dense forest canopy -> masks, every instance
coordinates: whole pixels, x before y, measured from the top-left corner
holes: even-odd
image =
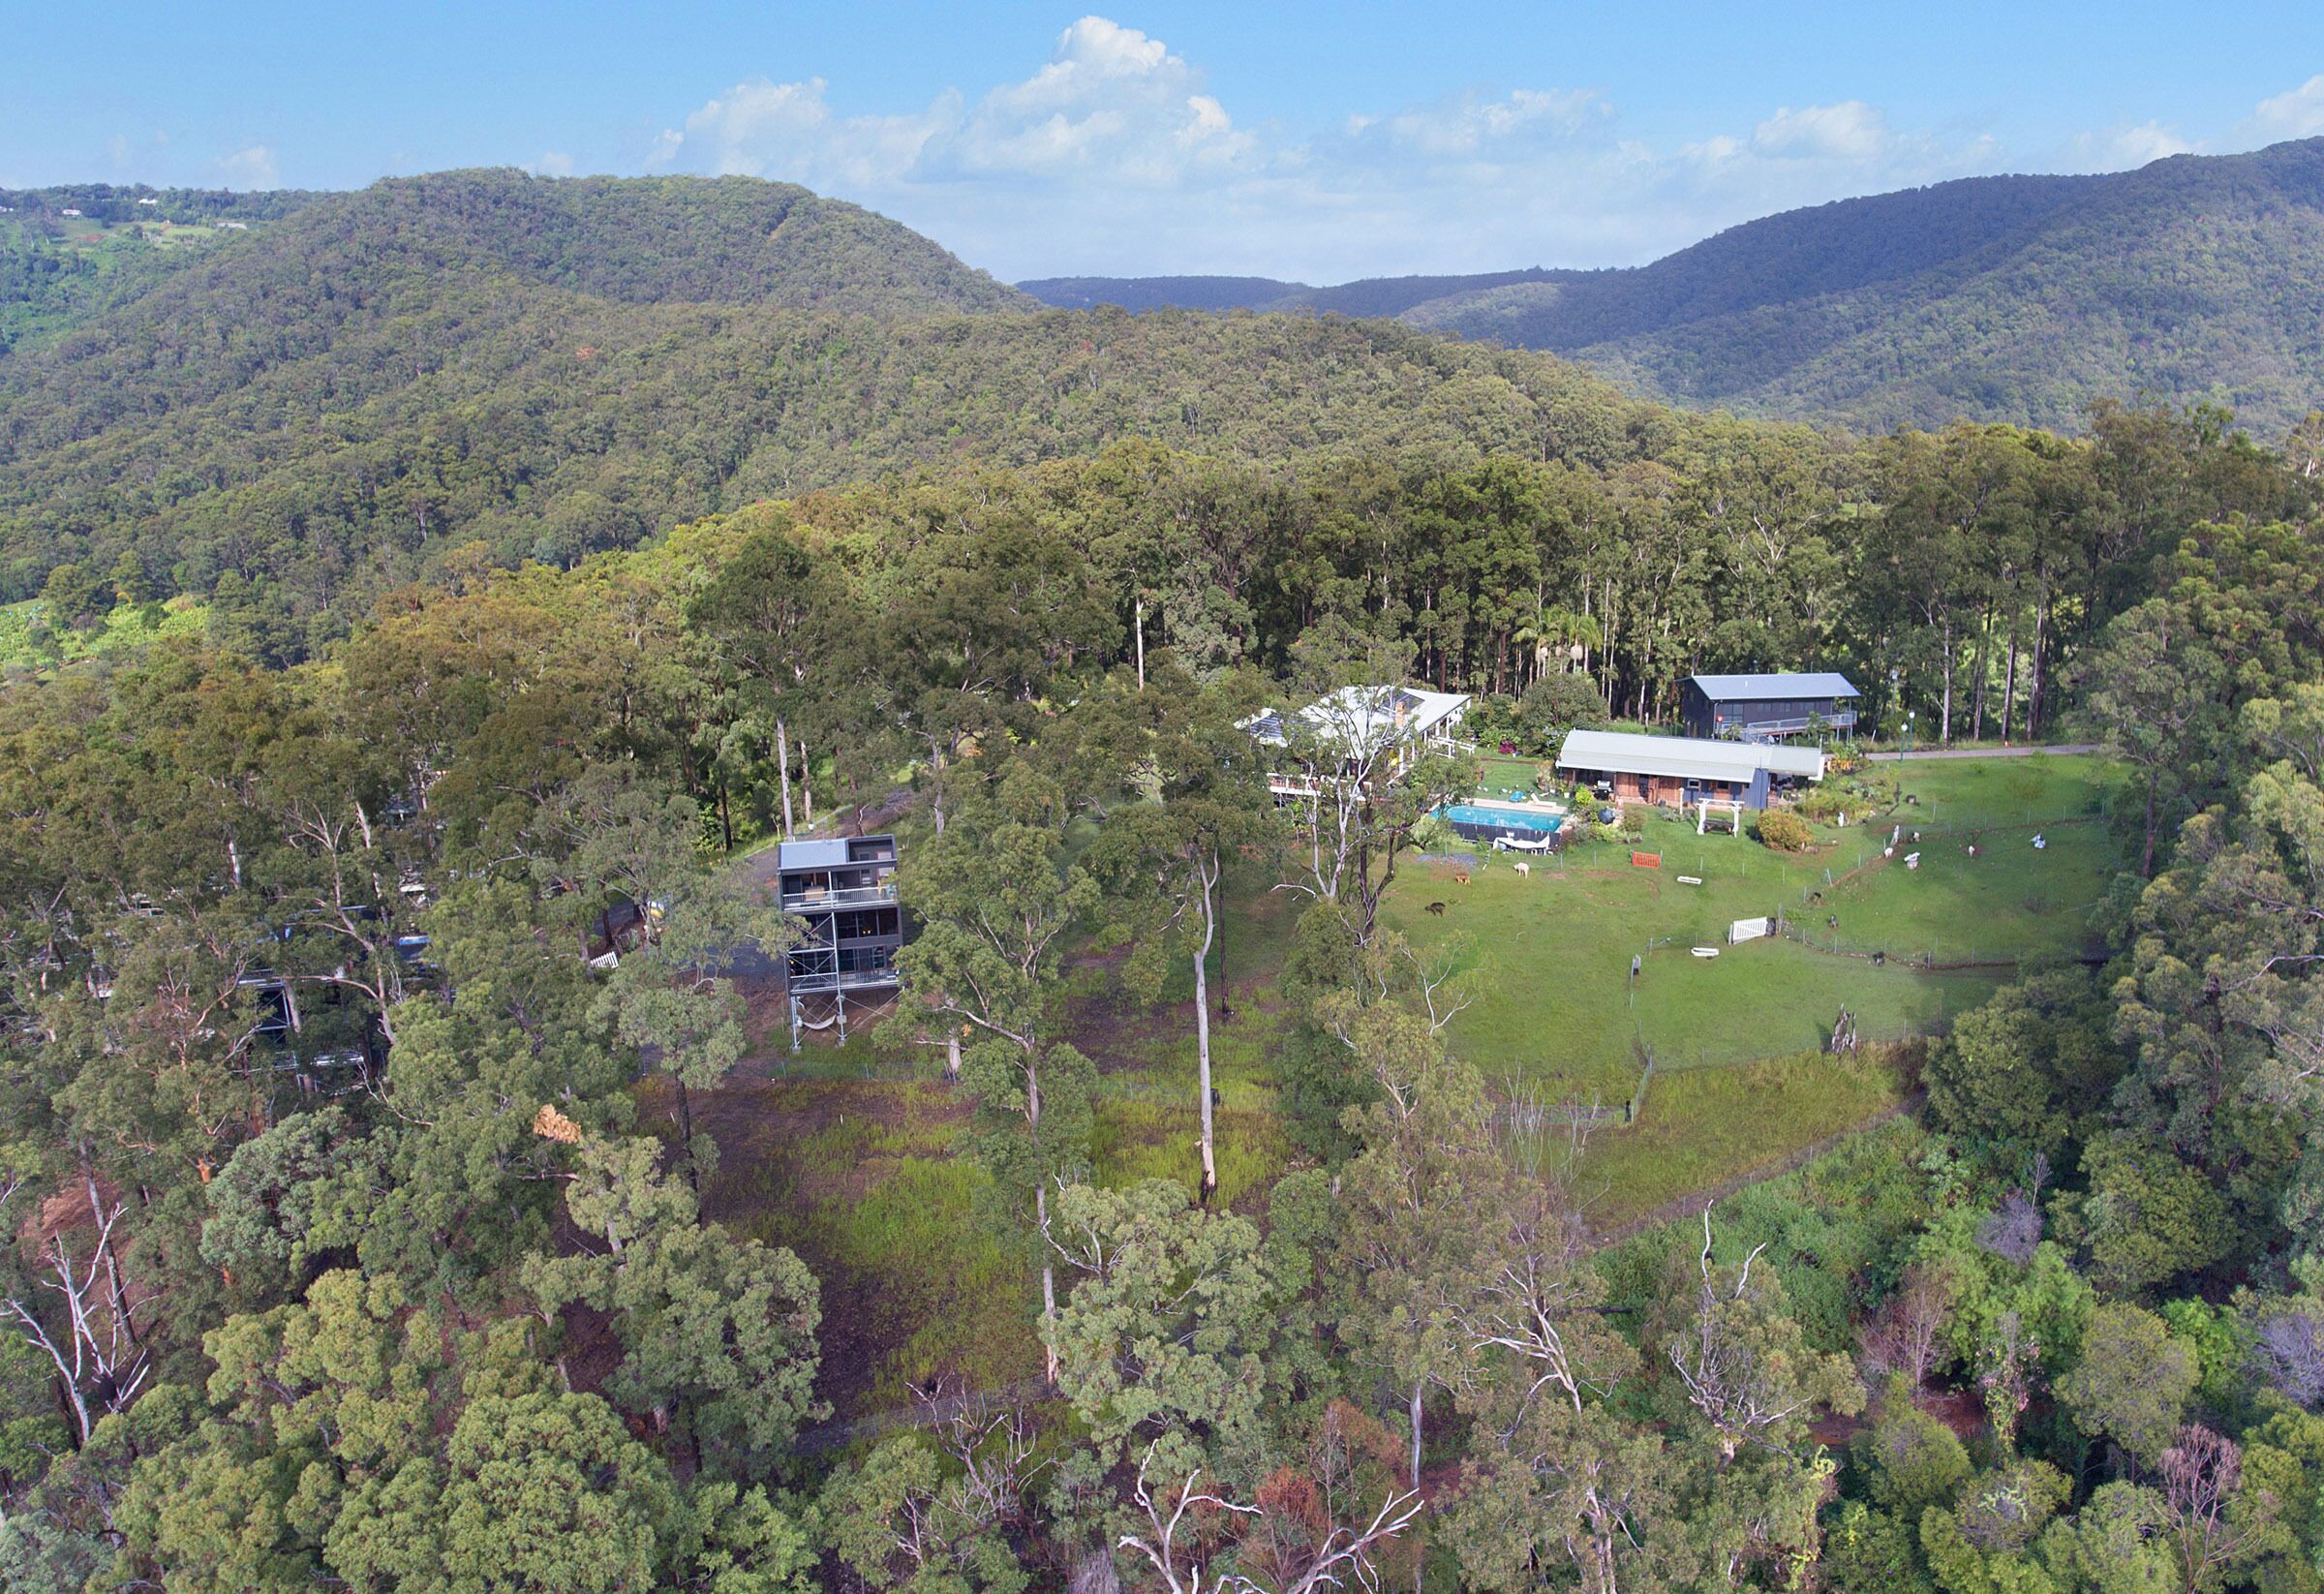
[[[748,182],[565,185],[493,172],[397,182],[269,219],[0,356],[0,514],[11,586],[47,633],[138,638],[15,660],[0,688],[0,1586],[26,1590],[860,1591],[1833,1590],[1855,1594],[2315,1591],[2324,1563],[2324,425],[2262,447],[2217,408],[2095,402],[2074,436],[1970,421],[1873,438],[1662,410],[1549,358],[1336,319],[1038,311],[863,213]],[[1597,1221],[1586,1104],[1528,1100],[1463,1053],[1459,982],[1385,910],[1443,802],[1484,778],[1466,758],[1422,756],[1391,782],[1321,736],[1255,756],[1255,711],[1401,679],[1473,694],[1468,731],[1544,758],[1569,726],[1668,722],[1692,670],[1850,669],[1876,725],[1914,715],[1923,740],[2096,741],[2113,783],[2067,823],[2105,828],[2125,866],[2077,916],[2089,952],[2023,960],[1943,1036],[1882,1050],[1920,1110],[1782,1180],[1623,1239]],[[766,893],[764,841],[835,823],[901,836],[897,893],[913,925],[894,1011],[834,1067],[891,1071],[907,1111],[786,1119],[855,1223],[968,1280],[991,1337],[951,1339],[898,1280],[855,1274],[750,1119],[813,1083],[745,995],[803,931]],[[1222,933],[1258,924],[1275,968],[1263,1011],[1231,1013]],[[872,1334],[957,1347],[893,1384],[864,1369]],[[1330,794],[1278,810],[1266,775],[1296,758]],[[1527,932],[1591,946],[1596,922],[1567,907]],[[1128,1070],[1123,1033],[1167,1045],[1168,1066]]]

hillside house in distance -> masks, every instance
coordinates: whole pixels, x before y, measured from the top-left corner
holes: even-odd
[[[894,878],[898,853],[893,834],[784,842],[779,851],[779,893],[781,911],[804,924],[804,936],[785,953],[786,990],[794,1052],[804,1028],[837,1027],[841,1040],[846,1037],[848,998],[880,1003],[891,998],[899,983],[895,958],[903,941],[902,913]],[[810,1011],[829,1016],[810,1020]]]
[[[1682,690],[1681,717],[1691,736],[1759,741],[1798,735],[1815,726],[1851,733],[1856,723],[1855,702],[1860,694],[1845,676],[1836,672],[1699,674],[1689,676]]]
[[[1417,759],[1430,752],[1451,753],[1458,750],[1457,731],[1471,697],[1401,686],[1349,686],[1295,712],[1269,708],[1242,724],[1262,746],[1287,750],[1296,755],[1268,777],[1278,807],[1294,802],[1311,802],[1320,795],[1321,764],[1335,759],[1340,773],[1370,768],[1391,781],[1403,774]]]
[[[1745,809],[1763,810],[1773,793],[1798,782],[1820,782],[1825,768],[1820,749],[1775,744],[1576,730],[1568,732],[1557,759],[1557,768],[1618,802],[1638,802],[1681,809],[1702,803],[1740,803]]]

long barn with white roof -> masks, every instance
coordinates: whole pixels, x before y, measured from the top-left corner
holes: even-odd
[[[1825,758],[1819,748],[1575,729],[1566,735],[1556,766],[1573,778],[1601,785],[1615,799],[1682,808],[1702,801],[1742,803],[1747,809],[1764,809],[1772,792],[1794,782],[1821,781]]]

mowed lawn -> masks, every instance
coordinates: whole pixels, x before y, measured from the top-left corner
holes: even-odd
[[[1895,856],[1794,910],[1817,938],[1836,937],[1841,946],[1946,961],[2014,959],[2044,951],[2078,951],[2088,937],[2088,918],[2124,860],[2100,812],[2113,774],[2107,761],[2091,755],[1906,762],[1904,790],[1919,798],[1859,843],[1881,843],[1897,824],[1905,830]],[[1902,859],[1917,850],[1919,867],[1907,871]]]
[[[1933,975],[1817,952],[1773,938],[1725,948],[1728,928],[1738,918],[1772,915],[1807,875],[1748,838],[1698,840],[1673,822],[1650,824],[1640,846],[1663,851],[1661,869],[1635,869],[1626,846],[1591,843],[1564,864],[1537,862],[1525,876],[1498,858],[1459,885],[1448,865],[1414,867],[1391,894],[1382,915],[1427,955],[1452,960],[1472,999],[1450,1030],[1454,1043],[1496,1083],[1536,1085],[1557,1093],[1625,1100],[1636,1081],[1639,1044],[1651,1048],[1663,1065],[1749,1060],[1819,1049],[1844,1006],[1869,1040],[1930,1032],[1992,994],[2002,970]],[[1715,960],[1692,956],[1695,945],[1722,945]],[[1643,961],[1633,1002],[1630,969],[1634,954]],[[1702,878],[1701,886],[1680,884],[1682,873]]]
[[[2119,856],[2099,813],[2112,770],[2095,756],[2038,756],[1881,764],[1869,775],[1898,781],[1907,795],[1888,819],[1816,826],[1816,850],[1795,858],[1663,814],[1651,817],[1635,849],[1659,855],[1660,868],[1635,868],[1628,841],[1595,840],[1517,875],[1510,858],[1472,848],[1481,863],[1463,885],[1450,864],[1410,865],[1383,909],[1424,954],[1460,969],[1473,998],[1449,1034],[1504,1092],[1533,1091],[1621,1108],[1637,1086],[1641,1051],[1652,1053],[1658,1068],[1637,1124],[1600,1130],[1588,1152],[1602,1217],[1613,1221],[1767,1165],[1893,1106],[1903,1090],[1885,1066],[1819,1057],[1844,1008],[1866,1042],[1939,1035],[2010,977],[2009,961],[2043,951],[2078,952]],[[1814,935],[1885,960],[1815,950],[1785,938],[1725,944],[1732,921],[1780,912]],[[1920,868],[1878,859],[1892,824],[1923,830]],[[1940,963],[1984,960],[1992,966],[1928,971],[1910,966],[1927,954]],[[1721,947],[1718,958],[1694,957],[1696,945]],[[1488,781],[1516,774],[1495,762]]]

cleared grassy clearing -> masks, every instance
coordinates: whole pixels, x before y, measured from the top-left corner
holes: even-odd
[[[2116,861],[2102,824],[2055,825],[2100,804],[2107,766],[2094,758],[2037,758],[1905,764],[1903,787],[1921,800],[1897,810],[1906,825],[1985,828],[2052,820],[2039,854],[2024,830],[1989,833],[1975,861],[1924,839],[1919,871],[1889,864],[1829,885],[1886,837],[1885,826],[1817,826],[1818,851],[1789,859],[1745,837],[1697,836],[1692,823],[1654,817],[1636,845],[1662,855],[1661,869],[1633,869],[1628,841],[1601,839],[1521,875],[1488,853],[1464,887],[1447,866],[1406,862],[1383,911],[1423,953],[1459,968],[1475,998],[1451,1028],[1452,1041],[1507,1096],[1595,1098],[1619,1112],[1637,1087],[1640,1042],[1658,1058],[1639,1120],[1593,1135],[1582,1175],[1599,1226],[1626,1224],[1682,1198],[1758,1176],[1896,1107],[1908,1088],[1883,1051],[1838,1058],[1819,1053],[1843,1005],[1868,1042],[1941,1030],[2008,977],[2006,967],[1927,973],[1904,966],[1907,954],[1977,942],[2001,955],[2080,946],[2086,913]],[[1038,1372],[1030,1257],[1002,1247],[979,1209],[986,1180],[957,1146],[967,1104],[936,1078],[940,1055],[896,1024],[785,1059],[780,1025],[768,1025],[754,1050],[770,1077],[740,1081],[696,1111],[722,1150],[705,1196],[711,1215],[799,1250],[826,1282],[827,1394],[843,1419],[908,1404],[908,1383],[973,1366],[985,1388]],[[1122,987],[1123,947],[1090,936],[1067,956],[1065,1034],[1100,1070],[1093,1175],[1111,1186],[1157,1177],[1195,1183],[1197,1094],[1190,973],[1180,963],[1150,1004]],[[1256,1213],[1290,1159],[1273,1071],[1287,1021],[1279,985],[1302,899],[1254,873],[1231,878],[1221,950],[1211,964],[1214,1004],[1223,985],[1232,1016],[1211,1013],[1221,1195],[1231,1209]],[[1731,920],[1778,911],[1816,928],[1836,915],[1844,943],[1879,936],[1893,950],[1886,964],[1762,939],[1697,960],[1689,947],[1723,942]],[[1495,760],[1486,788],[1526,785],[1533,760]],[[667,1104],[648,1087],[645,1117],[666,1133]],[[1644,960],[1634,1011],[1628,971],[1634,954]]]
[[[978,1383],[1002,1383],[1039,1371],[1031,1277],[1025,1258],[1006,1253],[976,1211],[986,1176],[953,1150],[966,1103],[939,1087],[921,1083],[741,1080],[695,1097],[694,1123],[719,1146],[717,1169],[702,1188],[705,1215],[751,1236],[795,1249],[823,1282],[825,1370],[817,1388],[841,1419],[909,1404],[909,1385],[943,1372],[976,1368]],[[674,1096],[657,1080],[639,1087],[641,1126],[674,1137]]]
[[[2112,770],[2096,756],[2038,756],[1876,765],[1851,783],[1900,782],[1892,816],[1816,826],[1812,851],[1786,857],[1746,836],[1698,835],[1692,820],[1654,814],[1636,841],[1602,837],[1516,874],[1512,859],[1479,849],[1466,885],[1452,864],[1417,865],[1390,895],[1383,916],[1427,955],[1459,971],[1474,998],[1450,1030],[1452,1041],[1507,1092],[1593,1101],[1619,1112],[1636,1088],[1644,1054],[1657,1063],[1640,1120],[1594,1135],[1586,1163],[1602,1222],[1622,1222],[1673,1198],[1762,1169],[1894,1106],[1904,1089],[1883,1062],[1819,1056],[1844,1008],[1866,1043],[1938,1035],[2009,978],[2011,959],[2084,949],[2089,915],[2120,860],[2100,813]],[[1725,944],[1733,920],[1778,914],[1824,950],[1788,938]],[[1517,785],[1529,760],[1489,760],[1485,786]],[[1880,854],[1895,823],[1924,834],[1885,861]],[[1928,971],[1910,966],[1926,958],[1989,966]],[[1633,849],[1660,856],[1659,868],[1634,867]],[[1694,957],[1696,945],[1721,947],[1718,958]],[[1919,868],[1904,868],[1903,853],[1919,850]]]
[[[1504,861],[1489,865],[1459,886],[1450,866],[1422,866],[1392,892],[1383,917],[1430,955],[1450,959],[1475,998],[1451,1028],[1453,1041],[1490,1076],[1530,1082],[1557,1091],[1626,1098],[1636,1077],[1641,1042],[1669,1063],[1739,1060],[1815,1049],[1824,1043],[1841,1006],[1855,1014],[1867,1039],[1928,1032],[1991,995],[1999,970],[1935,976],[1818,953],[1788,941],[1765,940],[1725,950],[1718,959],[1695,959],[1691,946],[1723,944],[1733,919],[1773,913],[1808,875],[1748,839],[1697,839],[1691,826],[1650,824],[1640,846],[1664,852],[1660,870],[1632,868],[1627,847],[1595,843],[1521,877]],[[1629,966],[1634,954],[1644,960],[1633,1005]],[[1702,886],[1680,885],[1677,875],[1697,871]]]
[[[1778,1166],[1800,1150],[1862,1124],[1904,1100],[1904,1084],[1883,1057],[1863,1053],[1849,1057],[1810,1054],[1716,1068],[1656,1074],[1649,1088],[1646,1108],[1636,1125],[1595,1135],[1585,1155],[1584,1182],[1594,1222],[1605,1227],[1625,1223],[1676,1199]]]

